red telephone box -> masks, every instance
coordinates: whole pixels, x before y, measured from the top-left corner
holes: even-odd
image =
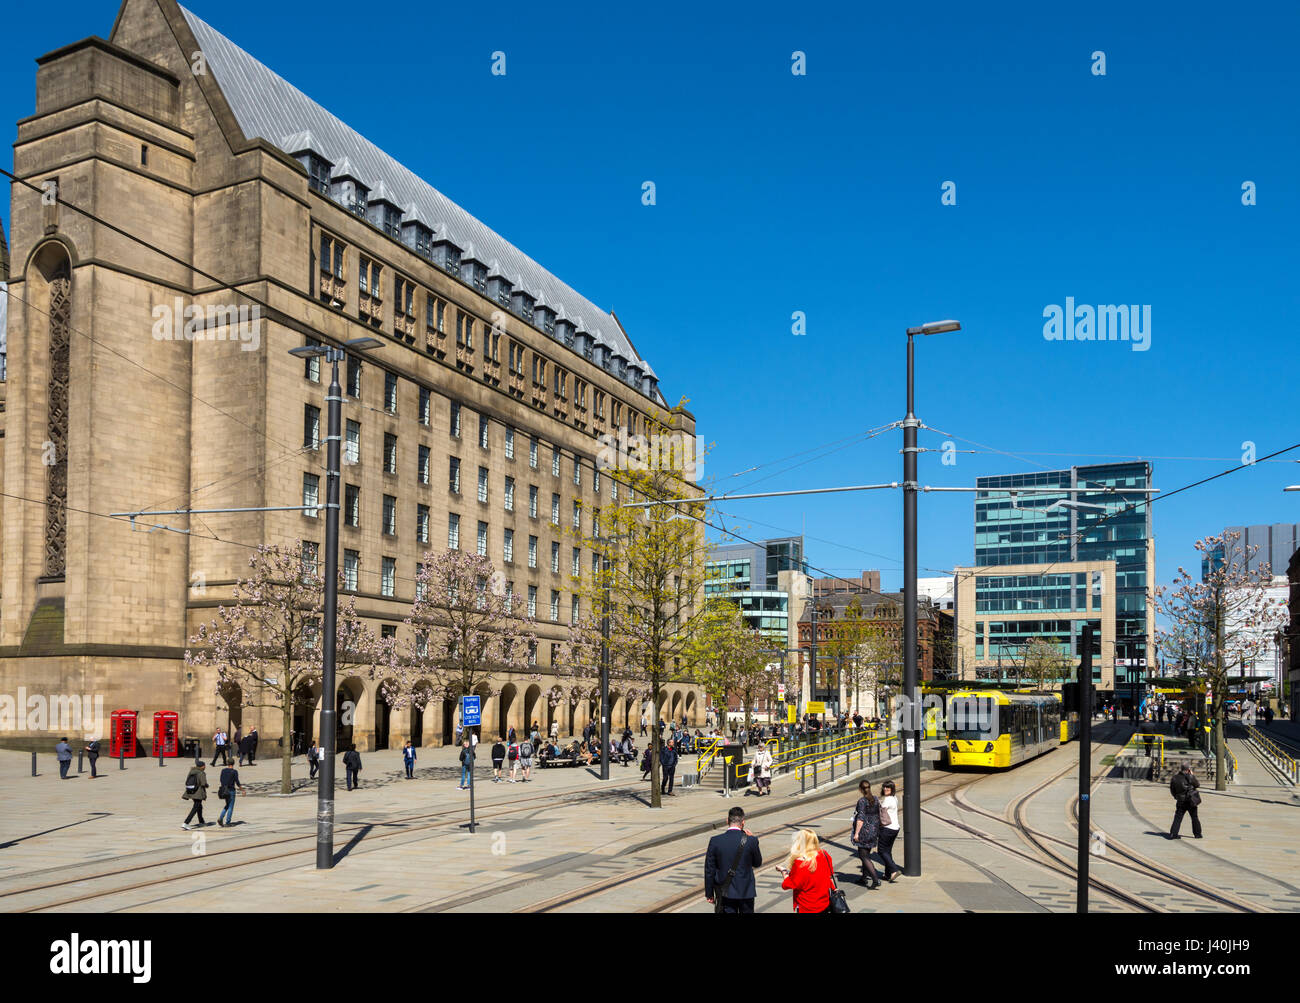
[[[178,723],[178,713],[173,711],[158,711],[153,715],[154,735],[153,756],[174,757],[179,756]]]
[[[110,737],[110,756],[115,758],[121,756],[132,759],[139,755],[137,736],[138,730],[138,711],[121,709],[111,712],[110,719],[111,724]]]

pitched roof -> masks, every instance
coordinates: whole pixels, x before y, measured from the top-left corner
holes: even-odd
[[[310,133],[314,150],[334,163],[333,178],[349,174],[374,189],[384,185],[393,204],[407,207],[408,217],[412,204],[421,218],[442,225],[448,238],[479,261],[497,261],[503,275],[519,275],[523,288],[534,296],[541,294],[555,310],[562,305],[569,316],[581,315],[593,318],[591,332],[630,360],[639,357],[610,313],[595,305],[469,213],[184,7],[180,8],[206,57],[208,69],[221,89],[247,139],[258,137],[282,149],[287,140],[301,141],[303,132]]]

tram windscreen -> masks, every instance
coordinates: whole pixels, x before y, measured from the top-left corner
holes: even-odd
[[[953,739],[964,740],[989,739],[997,737],[1000,733],[998,729],[998,706],[991,697],[963,697],[955,696],[950,698],[948,712],[948,736]]]

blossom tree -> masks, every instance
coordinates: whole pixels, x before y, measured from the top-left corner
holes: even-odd
[[[391,647],[387,661],[388,677],[383,685],[385,698],[397,706],[411,703],[421,708],[433,697],[453,700],[485,690],[493,692],[492,679],[501,672],[521,673],[531,680],[541,679],[534,667],[536,640],[527,620],[515,611],[515,597],[507,592],[503,576],[486,557],[455,550],[425,553],[416,582],[416,597],[404,622],[408,629],[405,638]]]
[[[1239,533],[1227,533],[1222,536],[1207,537],[1194,545],[1207,559],[1201,582],[1196,580],[1181,566],[1171,585],[1158,587],[1155,593],[1156,610],[1169,624],[1156,632],[1161,649],[1184,659],[1190,672],[1203,678],[1210,692],[1211,715],[1216,755],[1216,790],[1226,790],[1224,743],[1225,705],[1228,696],[1229,672],[1234,666],[1243,667],[1267,651],[1272,635],[1285,620],[1285,604],[1269,598],[1266,589],[1272,579],[1269,564],[1258,565],[1254,571],[1247,570],[1258,548],[1244,548],[1239,560],[1219,560],[1217,554],[1231,554]]]
[[[195,668],[216,668],[219,696],[237,685],[245,706],[276,708],[281,711],[283,744],[281,793],[291,793],[292,713],[296,694],[320,682],[323,670],[323,647],[321,640],[324,604],[324,582],[317,560],[278,546],[260,546],[249,560],[250,574],[234,583],[231,605],[219,605],[216,619],[199,627],[184,655],[186,664]],[[337,608],[336,667],[373,667],[382,652],[371,631],[357,616],[354,596],[340,596]]]

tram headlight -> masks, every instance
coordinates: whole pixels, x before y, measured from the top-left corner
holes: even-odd
[[[991,742],[987,742],[985,746],[984,753],[990,753],[994,751],[994,744]]]

